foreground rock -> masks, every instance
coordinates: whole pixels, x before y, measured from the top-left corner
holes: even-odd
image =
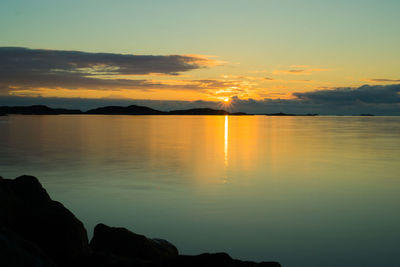
[[[60,203],[52,200],[36,178],[32,176],[22,176],[12,180],[0,178],[0,266],[32,266],[39,267],[90,266],[109,267],[158,266],[162,267],[187,266],[265,266],[278,267],[280,263],[272,262],[257,263],[232,259],[227,253],[204,254],[193,256],[179,255],[177,248],[166,240],[158,239],[150,239],[132,232],[124,228],[117,228],[99,224],[95,227],[93,237],[89,245],[86,231],[82,223],[67,209]]]
[[[10,230],[0,226],[0,266],[34,266],[49,267],[53,267],[57,266],[54,262],[52,258],[47,255],[42,249],[33,243],[26,240],[21,237],[14,232]]]
[[[136,234],[124,228],[120,228],[110,227],[103,224],[98,224],[95,228],[93,237],[90,243],[90,245],[93,251],[111,253],[114,255],[131,259],[141,259],[151,261],[153,260],[160,261],[178,256],[178,252],[177,248],[166,240],[158,239],[153,240],[145,237],[145,236]]]
[[[58,265],[65,266],[79,262],[82,258],[89,254],[89,249],[87,235],[86,231],[82,223],[68,210],[61,203],[51,200],[45,189],[41,185],[35,177],[29,176],[21,176],[14,180],[0,179],[0,225],[2,228],[3,237],[8,230],[7,241],[13,238],[11,233],[15,233],[31,247],[36,246],[37,250],[48,256]],[[17,240],[21,247],[24,247],[21,242]],[[4,266],[0,262],[0,266]]]

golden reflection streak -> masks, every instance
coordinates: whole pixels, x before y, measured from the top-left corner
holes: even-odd
[[[224,136],[224,160],[225,166],[228,166],[228,132],[229,128],[228,121],[228,115],[225,115],[225,119]]]

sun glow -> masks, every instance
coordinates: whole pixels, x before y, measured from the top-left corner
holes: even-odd
[[[229,106],[231,104],[231,100],[230,97],[223,97],[219,98],[220,101],[223,106]]]

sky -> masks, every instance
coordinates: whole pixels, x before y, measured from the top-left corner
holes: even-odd
[[[400,15],[400,0],[349,0],[345,1],[307,0],[218,0],[187,1],[175,0],[120,1],[100,0],[38,1],[2,0],[0,11],[0,105],[43,104],[54,106],[86,109],[96,105],[141,103],[156,108],[171,109],[185,107],[218,107],[223,102],[228,101],[232,110],[260,113],[267,112],[291,112],[328,114],[375,113],[383,115],[400,115]]]

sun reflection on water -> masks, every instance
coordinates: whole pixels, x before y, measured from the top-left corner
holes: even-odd
[[[228,134],[229,128],[228,119],[228,115],[226,115],[225,118],[224,136],[224,162],[225,166],[228,166]]]

